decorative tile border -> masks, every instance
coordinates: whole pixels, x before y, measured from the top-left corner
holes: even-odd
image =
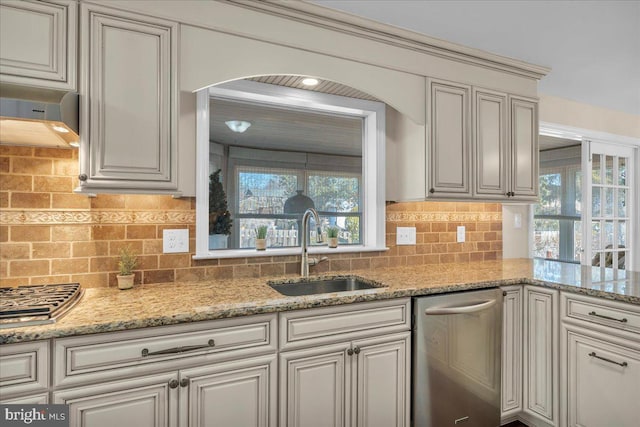
[[[451,213],[443,212],[391,212],[386,214],[386,221],[389,222],[491,222],[502,221],[502,212],[455,212]]]
[[[126,211],[122,212],[106,211],[2,211],[0,214],[0,224],[5,225],[38,225],[63,224],[67,225],[80,224],[177,224],[195,224],[195,212],[191,211]]]

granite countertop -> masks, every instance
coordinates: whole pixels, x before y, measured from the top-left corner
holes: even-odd
[[[295,297],[283,296],[267,285],[267,281],[285,281],[300,280],[295,276],[264,278],[253,278],[143,285],[124,291],[112,288],[86,288],[83,298],[70,312],[53,324],[5,329],[0,329],[0,344],[166,325],[333,305],[415,296],[526,283],[640,305],[640,273],[588,267],[558,262],[526,259],[511,259],[473,263],[406,266],[344,273],[349,276],[357,276],[382,287],[369,290]]]

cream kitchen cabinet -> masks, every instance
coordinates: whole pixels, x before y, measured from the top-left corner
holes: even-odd
[[[640,392],[640,310],[638,306],[573,294],[561,293],[561,427],[570,426],[602,426],[607,425],[623,427],[636,426],[640,417],[640,408],[637,403],[637,397]]]
[[[539,167],[538,142],[538,104],[536,100],[522,97],[509,96],[510,116],[509,167],[508,171],[509,181],[509,200],[536,200],[538,193],[538,171]]]
[[[0,346],[0,402],[7,403],[45,403],[48,399],[50,367],[49,346],[48,340],[4,345]]]
[[[503,287],[503,299],[502,360],[502,382],[501,405],[501,419],[503,423],[513,420],[522,409],[522,362],[523,310],[523,288],[520,284],[515,286]]]
[[[71,426],[97,427],[114,425],[173,426],[239,425],[268,427],[277,425],[277,394],[276,315],[270,314],[181,325],[66,338],[54,340],[53,402],[70,405]]]
[[[80,184],[76,192],[159,193],[179,194],[177,170],[179,154],[177,132],[177,54],[178,24],[173,22],[91,4],[81,3],[80,10],[81,78],[82,86],[81,109]]]
[[[280,313],[281,347],[288,350],[280,352],[280,426],[378,426],[382,427],[399,426],[409,426],[410,384],[410,307],[407,299]]]
[[[523,409],[525,420],[533,423],[538,426],[558,426],[559,384],[558,336],[559,332],[558,297],[558,290],[526,285],[524,289],[524,303],[523,364]]]
[[[57,90],[74,91],[78,88],[76,82],[77,68],[77,2],[72,0],[18,1],[9,0],[0,2],[0,81],[4,83],[33,86]]]

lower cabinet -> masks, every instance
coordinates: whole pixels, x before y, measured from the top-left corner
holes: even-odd
[[[284,352],[280,354],[280,426],[320,427],[359,426],[376,427],[409,426],[410,346],[410,331],[381,337],[343,342],[300,350]]]
[[[523,303],[523,287],[519,285],[502,287],[504,297],[503,302],[502,365],[501,417],[503,424],[512,421],[522,409],[522,343],[523,321],[522,317]]]
[[[265,356],[146,376],[119,381],[53,392],[53,403],[69,404],[71,427],[98,427],[129,426],[144,427],[167,426],[234,426],[261,427],[276,426],[275,392],[276,388],[276,355]]]

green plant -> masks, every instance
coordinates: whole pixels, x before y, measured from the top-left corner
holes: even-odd
[[[339,230],[339,228],[335,226],[331,226],[329,227],[328,227],[326,232],[327,234],[327,238],[338,238]]]
[[[210,175],[209,196],[209,234],[223,234],[228,235],[231,233],[232,221],[230,212],[228,210],[227,199],[220,178],[221,169],[219,169]]]
[[[137,265],[137,257],[135,253],[129,245],[128,245],[121,248],[119,252],[119,258],[118,263],[119,275],[124,276],[133,274],[133,270]]]
[[[268,226],[264,225],[260,225],[262,226],[258,226],[256,230],[256,238],[259,239],[266,239],[267,236]]]

